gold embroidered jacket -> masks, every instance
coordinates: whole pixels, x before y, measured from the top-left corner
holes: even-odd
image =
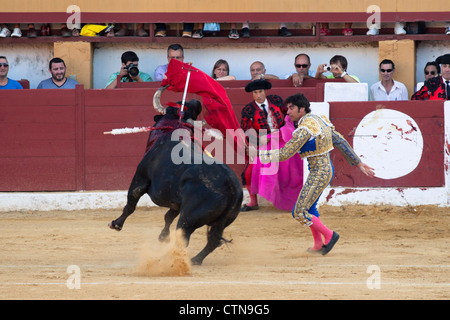
[[[287,142],[283,148],[278,150],[261,150],[259,154],[262,163],[275,162],[283,161],[292,157],[295,153],[299,152],[301,157],[304,158],[319,156],[330,152],[335,145],[351,165],[356,165],[361,162],[359,158],[351,147],[342,135],[334,129],[334,125],[324,116],[319,116],[308,113],[300,119],[298,127],[294,132],[291,140]]]

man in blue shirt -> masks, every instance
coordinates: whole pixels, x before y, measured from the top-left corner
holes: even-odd
[[[167,52],[167,59],[168,63],[163,65],[159,65],[155,70],[154,75],[154,81],[161,81],[163,80],[168,68],[168,64],[172,58],[180,61],[183,62],[184,60],[184,50],[182,46],[178,44],[173,44],[168,47]]]
[[[37,87],[37,89],[75,89],[75,87],[78,83],[77,81],[70,78],[65,77],[66,70],[66,66],[64,61],[60,58],[53,58],[49,64],[49,70],[52,77],[48,79],[41,81]]]
[[[11,79],[7,77],[9,70],[9,64],[6,57],[4,56],[0,56],[0,89],[23,89],[22,85],[17,81]]]

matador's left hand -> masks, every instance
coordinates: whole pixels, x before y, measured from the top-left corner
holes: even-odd
[[[375,175],[374,170],[375,169],[362,162],[361,162],[356,166],[359,168],[362,173],[371,178],[373,178]]]

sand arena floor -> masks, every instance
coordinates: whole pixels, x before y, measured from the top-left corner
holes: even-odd
[[[269,207],[254,212],[242,213],[224,233],[225,238],[233,239],[232,243],[223,245],[206,258],[202,266],[190,266],[189,261],[206,243],[206,227],[194,232],[189,248],[177,247],[175,239],[168,244],[160,244],[157,239],[163,225],[164,208],[139,208],[126,222],[121,232],[110,230],[106,225],[121,214],[119,210],[109,211],[105,210],[64,212],[18,212],[0,213],[0,299],[277,299],[438,299],[450,299],[450,209],[431,206],[416,207],[364,206],[331,207],[324,205],[320,210],[323,222],[341,234],[341,239],[327,256],[311,255],[305,250],[313,244],[309,228],[302,227],[286,213]]]

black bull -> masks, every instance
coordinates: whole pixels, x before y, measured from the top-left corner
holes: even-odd
[[[156,205],[169,208],[165,216],[165,225],[159,237],[160,242],[168,239],[170,232],[170,225],[179,214],[177,229],[182,229],[188,245],[191,234],[198,228],[208,225],[207,243],[203,250],[190,260],[195,264],[202,264],[204,258],[218,247],[223,242],[223,230],[234,221],[239,213],[243,198],[242,188],[239,180],[234,173],[227,165],[219,163],[207,164],[202,160],[202,164],[194,164],[194,154],[200,152],[192,143],[190,147],[191,163],[175,164],[172,159],[172,149],[180,143],[180,141],[171,141],[171,134],[178,126],[187,127],[186,123],[180,124],[176,108],[168,107],[165,116],[156,116],[157,121],[152,129],[161,128],[150,132],[148,150],[138,166],[128,191],[127,202],[120,217],[110,223],[110,228],[120,231],[127,217],[133,213],[140,198],[146,193]],[[192,103],[196,103],[191,100],[187,105],[187,109],[183,119],[189,118],[196,119],[199,111],[192,111]]]

